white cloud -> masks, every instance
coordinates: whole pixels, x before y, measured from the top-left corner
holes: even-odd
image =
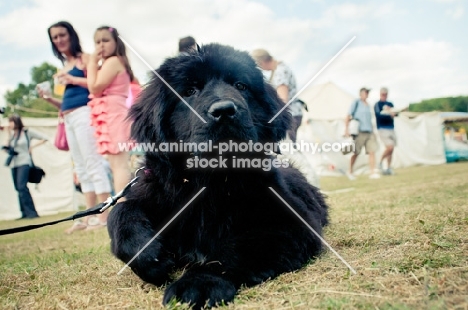
[[[396,8],[392,3],[379,3],[372,2],[368,3],[363,3],[359,4],[351,3],[338,4],[329,6],[318,19],[312,21],[313,27],[318,29],[322,29],[336,27],[342,27],[353,33],[359,33],[368,28],[369,22],[376,19],[381,19],[382,17],[389,16],[396,17],[406,13],[406,11],[400,8]]]
[[[35,0],[31,6],[19,9],[5,16],[0,19],[0,29],[9,29],[0,33],[0,41],[22,48],[51,50],[47,34],[47,27],[61,19],[71,22],[80,35],[83,47],[88,53],[94,50],[92,39],[95,29],[103,24],[111,25],[117,28],[122,36],[153,66],[157,67],[166,57],[174,55],[177,50],[178,39],[187,35],[192,35],[201,43],[218,42],[231,45],[241,49],[250,50],[257,47],[265,47],[274,55],[281,55],[288,59],[296,59],[307,40],[313,35],[311,31],[312,25],[311,21],[292,18],[277,19],[270,9],[262,4],[246,0],[213,1],[205,0],[172,1],[163,3],[140,0],[121,0],[81,1],[78,5],[75,0],[47,1]],[[139,77],[149,70],[130,52],[132,65]],[[63,8],[74,8],[68,10]]]
[[[455,20],[459,20],[460,18],[464,16],[464,9],[463,5],[465,4],[466,0],[431,0],[434,2],[441,3],[447,6],[451,7],[445,11],[445,15]]]
[[[353,94],[357,96],[359,89],[364,86],[372,88],[370,95],[371,101],[378,101],[378,90],[384,86],[390,89],[390,99],[394,101],[397,107],[403,107],[411,103],[418,102],[422,99],[444,96],[450,96],[466,94],[466,86],[468,82],[468,77],[458,65],[457,60],[461,53],[454,46],[448,43],[429,40],[405,44],[375,45],[352,47],[343,52],[317,80],[316,85],[332,80]],[[308,67],[311,71],[318,67],[316,63],[309,63]]]
[[[460,19],[464,14],[464,10],[463,7],[459,6],[459,7],[452,9],[450,9],[446,11],[446,15],[447,15],[453,19],[456,20]]]

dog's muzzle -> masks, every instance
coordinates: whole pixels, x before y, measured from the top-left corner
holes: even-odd
[[[237,108],[233,101],[227,100],[222,100],[224,101],[219,101],[212,104],[208,110],[207,116],[217,122],[221,121],[223,120],[232,119],[236,116],[237,110]]]

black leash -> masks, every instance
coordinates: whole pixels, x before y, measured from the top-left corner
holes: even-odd
[[[98,214],[103,212],[107,209],[115,205],[119,199],[127,195],[133,185],[136,184],[139,178],[140,177],[136,176],[126,185],[124,189],[115,195],[107,198],[106,201],[86,210],[80,211],[68,217],[59,220],[38,224],[24,226],[1,230],[0,231],[0,236],[5,235],[17,233],[31,230],[51,225],[54,225],[66,221],[78,219],[86,216]],[[140,167],[135,174],[137,174],[139,170],[144,169]]]

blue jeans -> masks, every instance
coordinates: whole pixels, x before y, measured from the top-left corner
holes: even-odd
[[[15,189],[18,193],[20,208],[23,218],[30,218],[39,217],[36,210],[28,187],[27,186],[29,174],[30,166],[28,165],[21,166],[12,168],[12,173],[13,181]]]

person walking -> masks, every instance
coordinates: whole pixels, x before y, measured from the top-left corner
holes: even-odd
[[[380,178],[380,173],[375,168],[375,153],[378,149],[377,141],[373,130],[371,108],[367,101],[370,89],[365,88],[361,88],[359,93],[361,97],[351,104],[348,115],[345,120],[345,136],[350,137],[349,124],[351,119],[355,119],[359,121],[359,131],[357,135],[354,139],[355,149],[350,161],[350,166],[347,175],[350,180],[355,180],[356,178],[353,173],[353,169],[355,162],[363,147],[365,148],[366,152],[369,156],[369,166],[370,172],[369,179],[376,179]]]
[[[379,168],[384,175],[393,175],[393,171],[391,167],[392,157],[394,149],[397,143],[397,140],[394,128],[394,118],[397,114],[392,110],[394,106],[392,102],[387,101],[388,93],[388,89],[384,87],[380,91],[380,100],[375,104],[374,109],[376,120],[376,124],[379,135],[382,142],[385,146],[385,149],[380,160]],[[383,164],[386,159],[387,163],[387,169],[383,170]]]

